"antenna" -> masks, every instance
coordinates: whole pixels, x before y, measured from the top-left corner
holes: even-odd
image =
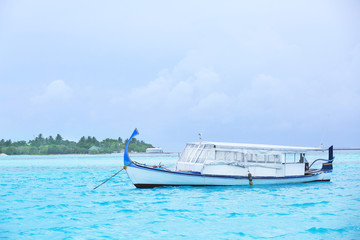
[[[202,133],[197,134],[199,135],[200,143],[201,145],[202,139]]]

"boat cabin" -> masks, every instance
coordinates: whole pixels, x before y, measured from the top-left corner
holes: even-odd
[[[206,142],[199,142],[195,143],[188,143],[185,148],[178,161],[176,167],[176,171],[199,172],[202,174],[219,175],[244,176],[248,176],[249,171],[254,177],[258,176],[281,177],[305,175],[305,171],[307,163],[305,154],[310,151],[324,151],[320,148],[310,148],[270,145],[252,144],[230,143]]]

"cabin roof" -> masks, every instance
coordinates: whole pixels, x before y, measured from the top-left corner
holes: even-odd
[[[327,150],[322,148],[308,147],[288,146],[276,145],[256,144],[240,143],[236,143],[216,142],[201,142],[201,145],[202,144],[208,144],[215,145],[217,149],[218,148],[229,149],[241,149],[258,150],[275,151],[292,152],[296,152],[315,151],[322,151]],[[200,142],[193,142],[188,144],[195,144],[199,146]]]

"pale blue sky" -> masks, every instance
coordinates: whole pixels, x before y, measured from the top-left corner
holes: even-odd
[[[90,135],[102,139],[106,137],[128,137],[136,126],[140,132],[139,138],[170,151],[181,151],[186,142],[198,140],[198,132],[203,133],[203,140],[310,146],[329,145],[355,147],[360,147],[360,1],[40,1],[1,0],[0,5],[0,139],[27,140],[40,133],[46,136],[59,133],[66,139],[78,140],[83,135]]]

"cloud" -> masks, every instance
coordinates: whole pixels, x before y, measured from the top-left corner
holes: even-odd
[[[192,117],[196,120],[201,120],[210,121],[208,120],[226,122],[233,120],[234,115],[231,110],[238,110],[233,108],[233,98],[229,96],[224,93],[220,93],[215,91],[201,98],[195,106],[191,108],[189,112]]]
[[[35,96],[31,98],[31,102],[34,104],[42,104],[50,102],[66,102],[72,98],[73,93],[73,89],[66,85],[64,81],[62,80],[56,80],[52,82],[47,86],[42,94]]]
[[[1,96],[0,104],[6,112],[12,112],[3,126],[13,125],[0,130],[9,134],[18,131],[20,135],[24,130],[17,127],[24,122],[42,127],[48,122],[53,123],[52,129],[66,125],[74,134],[81,129],[108,133],[127,131],[135,125],[143,130],[154,129],[151,135],[163,141],[174,128],[179,132],[176,141],[183,143],[182,139],[196,131],[213,132],[214,139],[220,139],[222,135],[241,141],[245,136],[254,136],[254,141],[267,135],[270,143],[275,143],[276,139],[297,139],[298,143],[305,143],[324,133],[342,136],[344,144],[358,142],[360,113],[357,109],[360,104],[359,64],[360,58],[359,29],[359,4],[318,2],[292,2],[282,1],[276,5],[265,0],[260,3],[232,1],[224,3],[197,2],[188,4],[177,2],[156,4],[143,2],[140,6],[131,2],[115,4],[79,4],[86,9],[79,13],[77,6],[69,10],[68,4],[32,4],[16,3],[6,4],[1,18],[4,23],[0,47],[2,55],[0,69],[2,87],[6,93]],[[41,80],[49,76],[58,76],[59,71],[69,82],[58,80],[49,83],[41,88]],[[169,137],[165,142],[177,144]]]
[[[176,65],[172,71],[167,70],[161,72],[157,78],[146,85],[142,87],[132,89],[129,93],[123,95],[119,98],[114,98],[114,103],[128,101],[130,109],[136,109],[141,114],[156,116],[160,118],[165,115],[172,120],[181,116],[186,116],[187,119],[198,118],[203,114],[207,114],[207,110],[217,106],[215,99],[224,98],[225,94],[221,92],[221,82],[217,73],[212,70],[207,68],[195,69],[191,72],[187,70],[182,72]]]

